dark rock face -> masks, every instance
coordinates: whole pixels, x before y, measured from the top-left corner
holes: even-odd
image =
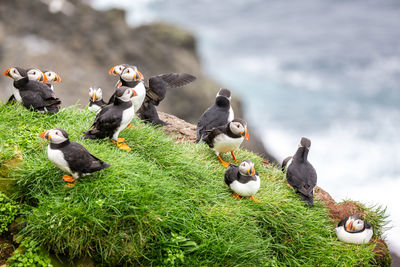
[[[193,35],[177,27],[159,23],[132,28],[125,22],[125,11],[118,9],[99,11],[94,9],[83,0],[68,0],[68,5],[54,13],[54,8],[47,4],[52,1],[1,0],[0,5],[0,59],[4,68],[15,66],[30,67],[56,71],[62,78],[62,83],[54,85],[56,94],[62,101],[63,106],[79,103],[84,107],[89,101],[88,90],[91,85],[103,88],[103,98],[108,99],[113,92],[116,78],[108,75],[108,70],[114,65],[125,63],[138,66],[139,70],[148,78],[154,75],[172,72],[186,72],[197,76],[196,82],[182,88],[171,88],[158,109],[173,114],[195,124],[206,108],[212,104],[220,86],[204,73],[196,51],[196,41]],[[5,102],[11,94],[12,81],[3,75],[0,79],[0,99]],[[259,141],[255,142],[256,138],[252,138],[250,145],[255,151],[271,160],[276,161],[263,148]],[[237,99],[233,99],[232,105],[237,117],[243,117],[241,106]]]

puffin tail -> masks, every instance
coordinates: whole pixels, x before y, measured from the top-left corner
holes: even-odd
[[[313,196],[311,195],[312,196],[307,196],[302,194],[302,200],[308,204],[309,206],[313,206]]]
[[[84,135],[82,137],[82,139],[97,139],[97,136],[96,135],[91,133],[91,131],[84,132]]]

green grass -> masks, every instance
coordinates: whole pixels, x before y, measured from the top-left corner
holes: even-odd
[[[236,154],[239,160],[249,159],[254,161],[261,178],[261,188],[257,195],[262,203],[256,203],[248,199],[236,200],[224,184],[223,176],[225,170],[207,146],[189,143],[177,145],[159,129],[135,121],[136,130],[123,130],[119,137],[125,137],[132,148],[131,152],[121,151],[108,140],[80,140],[83,131],[87,130],[94,118],[94,114],[72,107],[68,108],[54,115],[38,114],[27,110],[17,105],[0,106],[0,148],[6,148],[0,159],[4,161],[12,157],[15,145],[22,153],[24,163],[7,174],[16,180],[16,192],[12,197],[30,206],[25,212],[25,226],[20,234],[38,242],[42,247],[54,253],[67,255],[71,259],[87,256],[104,265],[127,264],[158,265],[174,263],[195,266],[207,266],[211,265],[238,266],[262,265],[271,266],[341,266],[366,265],[374,263],[373,244],[360,246],[341,243],[337,239],[326,208],[317,200],[314,207],[307,207],[294,192],[287,187],[284,176],[276,167],[262,165],[262,158],[242,149]],[[80,179],[75,187],[65,189],[61,178],[64,173],[47,159],[46,150],[48,143],[37,135],[44,130],[58,127],[65,129],[73,141],[78,141],[99,158],[111,164],[110,168]],[[375,222],[383,225],[382,218],[377,217]],[[230,155],[225,158],[230,161]]]

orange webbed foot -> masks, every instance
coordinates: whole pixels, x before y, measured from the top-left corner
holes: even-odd
[[[223,161],[220,155],[218,155],[218,158],[223,166],[226,168],[230,165],[228,162]]]
[[[239,199],[243,198],[236,193],[234,193],[233,197]]]
[[[117,147],[122,150],[129,151],[131,151],[131,149],[127,144],[123,143],[117,143]]]
[[[65,175],[62,177],[63,181],[70,182],[74,182],[76,179],[74,177],[66,175]]]
[[[250,199],[254,201],[260,203],[258,202],[262,202],[258,199],[257,199],[253,196],[251,196]]]

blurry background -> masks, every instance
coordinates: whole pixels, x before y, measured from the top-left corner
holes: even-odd
[[[240,102],[234,104],[236,113],[246,118],[265,146],[280,161],[285,157],[294,153],[301,137],[305,136],[313,140],[309,158],[318,172],[318,185],[328,191],[336,201],[350,199],[387,206],[393,228],[386,233],[390,248],[400,254],[400,211],[398,207],[400,183],[400,2],[393,0],[374,1],[370,0],[343,1],[325,0],[307,0],[297,3],[276,0],[222,1],[202,0],[193,1],[175,0],[118,0],[65,1],[61,0],[20,1],[2,0],[0,4],[0,60],[2,68],[18,65],[51,68],[62,76],[64,82],[56,87],[56,92],[67,106],[79,100],[85,106],[88,100],[87,89],[90,85],[100,85],[108,98],[116,79],[107,75],[108,68],[119,63],[136,64],[145,76],[174,71],[183,71],[197,75],[200,79],[191,86],[169,92],[162,109],[194,123],[206,107],[211,104],[220,86],[230,88]],[[3,76],[0,80],[2,100],[8,97],[11,81]],[[261,147],[254,140],[253,147]]]

